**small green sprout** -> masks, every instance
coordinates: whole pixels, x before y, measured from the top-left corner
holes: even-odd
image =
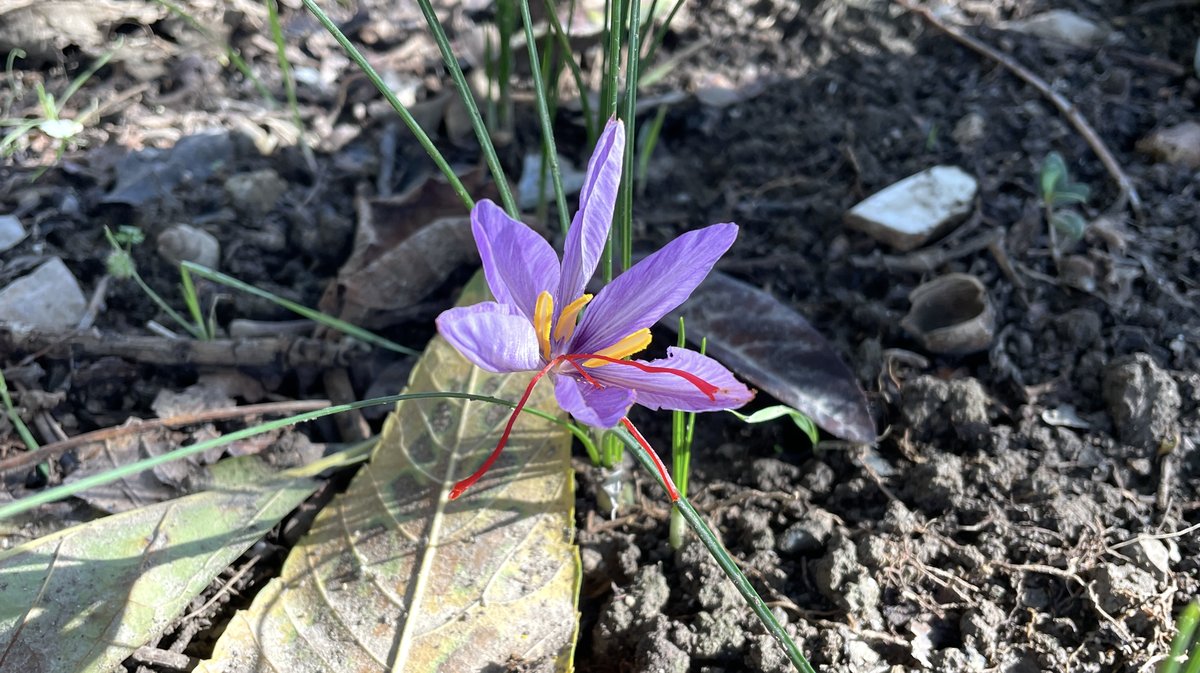
[[[0,117],[0,127],[13,127],[0,141],[0,156],[8,157],[17,150],[19,141],[36,130],[57,142],[55,162],[60,158],[67,148],[97,114],[98,106],[94,103],[87,111],[73,119],[63,118],[63,111],[67,103],[90,78],[110,61],[122,44],[119,40],[117,45],[94,62],[72,81],[59,100],[51,93],[46,91],[42,83],[38,81],[35,85],[42,116],[29,118],[19,117]],[[9,54],[6,64],[6,73],[11,86],[15,80],[12,75],[12,67],[16,58],[25,58],[25,51],[14,50]],[[46,171],[47,165],[34,174],[34,180]]]
[[[644,195],[648,176],[650,159],[657,145],[669,106],[665,104],[659,106],[655,117],[651,125],[640,134],[638,139],[639,151],[635,173],[636,191],[638,196]]]
[[[215,334],[215,327],[212,321],[206,321],[202,318],[199,307],[199,300],[190,278],[181,271],[185,301],[194,320],[190,322],[168,305],[166,301],[145,282],[138,272],[136,263],[131,254],[132,248],[144,242],[145,234],[136,227],[122,224],[115,233],[106,226],[105,235],[112,249],[106,259],[106,270],[113,277],[120,280],[134,280],[147,296],[165,313],[175,322],[195,338],[202,340],[211,340]]]
[[[40,446],[19,414],[8,390],[7,383],[2,371],[0,371],[0,399],[10,421],[28,450],[32,452],[38,450]],[[48,479],[50,475],[48,466],[45,462],[37,464],[37,470],[42,479]]]
[[[1177,621],[1177,633],[1172,642],[1170,652],[1159,669],[1159,673],[1200,673],[1200,644],[1194,640],[1197,626],[1200,621],[1200,602],[1194,600],[1184,608]]]
[[[766,422],[783,417],[789,417],[799,429],[803,431],[814,445],[818,444],[819,436],[819,431],[812,419],[803,413],[789,406],[783,405],[775,405],[757,411],[751,414],[746,415],[730,410],[731,413],[747,424],[754,424]]]
[[[1052,152],[1044,159],[1040,172],[1040,184],[1041,196],[1051,242],[1051,253],[1057,265],[1063,251],[1078,243],[1082,238],[1087,226],[1085,218],[1076,209],[1069,207],[1078,204],[1085,204],[1090,196],[1089,186],[1071,180],[1066,163],[1059,152]]]
[[[672,464],[671,475],[682,498],[687,496],[690,471],[691,451],[693,443],[696,414],[691,412],[672,411]],[[673,508],[671,512],[668,539],[671,548],[677,550],[682,547],[687,525],[682,513],[678,508]],[[679,348],[686,348],[685,320],[681,315],[679,322],[678,340],[677,344]],[[701,355],[706,353],[707,339],[703,339],[700,348]]]

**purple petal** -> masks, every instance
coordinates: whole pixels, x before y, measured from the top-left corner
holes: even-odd
[[[557,301],[564,305],[579,297],[594,273],[603,251],[610,230],[621,173],[625,141],[624,129],[621,120],[610,120],[598,142],[589,162],[586,178],[580,193],[580,207],[574,217],[566,238]]]
[[[557,256],[548,242],[540,235],[525,224],[512,219],[498,206],[490,200],[478,201],[471,213],[472,229],[481,258],[486,279],[494,297],[498,302],[515,306],[531,321],[538,294],[543,291],[554,291],[558,286],[559,265]]]
[[[670,347],[667,358],[644,362],[648,366],[668,368],[689,373],[718,388],[712,399],[685,378],[673,374],[646,372],[629,365],[609,364],[587,370],[597,381],[608,386],[634,389],[636,393],[636,402],[651,409],[666,409],[686,411],[711,411],[739,408],[754,398],[754,392],[738,381],[728,369],[713,359],[690,350]]]
[[[466,358],[476,365],[490,372],[503,373],[541,369],[543,365],[535,332],[529,319],[513,306],[492,302],[485,302],[470,306],[452,308],[440,314],[436,321],[438,332]]]
[[[613,344],[634,331],[654,325],[660,318],[683,302],[710,271],[713,265],[733,243],[738,231],[738,225],[728,223],[713,225],[681,235],[653,254],[647,257],[605,286],[590,304],[578,327],[570,351],[577,353],[594,353]]]
[[[560,375],[556,377],[555,392],[559,405],[577,420],[592,427],[607,428],[614,427],[627,413],[635,398],[633,391],[619,387],[610,387],[598,388],[587,382],[570,375]]]

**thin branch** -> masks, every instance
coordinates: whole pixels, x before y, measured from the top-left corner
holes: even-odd
[[[1104,143],[1075,106],[1058,92],[1054,91],[1046,81],[1005,54],[943,22],[925,8],[914,5],[910,0],[894,0],[898,5],[920,16],[927,22],[964,46],[998,63],[1045,96],[1067,119],[1097,155],[1120,189],[1120,195],[1112,209],[1121,210],[1128,204],[1139,219],[1144,217],[1143,204],[1133,183]]]

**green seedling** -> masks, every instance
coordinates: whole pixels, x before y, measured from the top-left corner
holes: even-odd
[[[28,451],[35,451],[39,448],[39,444],[17,411],[9,392],[6,379],[0,369],[0,398],[9,419]],[[47,463],[39,463],[36,470],[43,479],[49,478],[49,469]]]
[[[668,108],[665,104],[659,106],[655,117],[650,126],[644,130],[639,139],[639,150],[635,175],[637,196],[641,197],[645,191],[648,176],[650,159],[658,143]],[[681,320],[681,332],[682,330],[682,318]]]
[[[728,411],[747,424],[758,424],[784,417],[790,418],[800,430],[804,432],[814,446],[819,442],[819,430],[811,418],[799,411],[789,406],[783,405],[776,405],[756,411],[748,416],[735,411]]]
[[[59,99],[45,89],[41,81],[35,84],[41,116],[29,118],[0,117],[0,127],[12,127],[10,131],[0,140],[0,156],[8,157],[18,149],[18,142],[32,132],[39,132],[56,141],[55,164],[67,148],[95,117],[98,107],[95,103],[75,118],[64,118],[63,112],[67,103],[92,76],[109,62],[121,45],[119,40],[117,46],[97,59],[83,72],[73,79]],[[15,84],[15,79],[12,75],[12,67],[16,58],[24,58],[25,54],[22,50],[14,50],[9,54],[6,64],[6,74],[11,86]],[[44,166],[33,175],[34,179],[41,176],[50,166]],[[14,93],[18,87],[13,86]]]
[[[687,498],[690,471],[691,453],[694,437],[696,413],[672,411],[672,464],[671,475],[681,496]],[[672,548],[677,550],[682,547],[687,527],[687,523],[681,511],[677,507],[671,511],[668,540]],[[686,348],[685,321],[681,315],[679,325],[677,347]],[[706,354],[707,339],[702,339],[700,353]]]
[[[1064,158],[1057,152],[1051,152],[1045,159],[1040,170],[1039,180],[1042,202],[1051,243],[1051,253],[1056,265],[1059,261],[1062,253],[1080,241],[1086,229],[1087,223],[1083,216],[1072,206],[1086,203],[1090,196],[1090,189],[1087,185],[1071,181]]]
[[[405,355],[419,355],[419,352],[396,343],[350,323],[307,307],[254,286],[231,276],[189,261],[183,261],[179,267],[186,287],[192,287],[191,273],[213,282],[272,302],[288,310],[333,330],[338,331],[365,343]]]
[[[1158,673],[1200,673],[1200,643],[1195,640],[1197,626],[1200,621],[1200,602],[1194,600],[1184,608],[1177,621],[1177,632],[1172,642],[1169,654],[1160,667]]]
[[[138,228],[122,224],[115,233],[106,226],[105,235],[112,249],[106,260],[106,268],[110,276],[119,280],[133,280],[152,301],[178,325],[196,339],[207,340],[214,338],[215,327],[211,321],[206,321],[202,318],[198,298],[194,286],[186,276],[182,279],[183,294],[193,321],[189,321],[176,311],[152,288],[144,280],[139,273],[131,252],[133,248],[145,241],[144,233]]]

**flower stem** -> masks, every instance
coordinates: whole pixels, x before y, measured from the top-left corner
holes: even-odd
[[[805,673],[815,673],[814,669],[772,612],[766,605],[711,529],[685,497],[680,497],[656,454],[638,433],[635,438],[636,429],[627,419],[623,419],[624,428],[618,426],[616,432],[630,447],[633,453],[643,467],[659,478],[660,483],[672,498],[673,504],[697,535],[721,568],[735,585],[741,595],[767,630],[781,646],[796,669]]]

